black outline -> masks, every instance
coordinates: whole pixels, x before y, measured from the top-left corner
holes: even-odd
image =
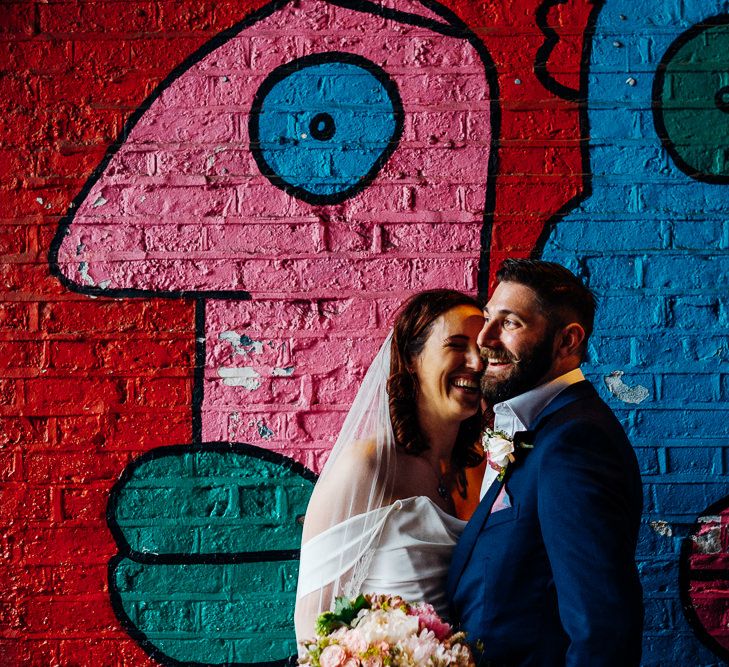
[[[541,258],[545,246],[556,224],[569,213],[592,195],[592,173],[590,167],[590,148],[589,144],[590,130],[587,98],[588,98],[589,71],[595,28],[598,16],[606,0],[592,0],[593,7],[589,15],[584,35],[581,61],[579,90],[574,97],[565,98],[576,102],[578,106],[583,190],[570,199],[562,206],[546,221],[530,255],[534,259]],[[563,98],[563,92],[573,90],[563,86],[545,74],[545,80],[539,79],[546,89]],[[556,41],[551,44],[549,34],[547,39],[538,51],[538,56],[545,56],[547,60]],[[548,5],[547,11],[554,5],[568,0],[546,0],[543,6]],[[534,61],[535,76],[539,77],[537,70],[538,60]],[[550,44],[548,52],[546,48]]]
[[[110,601],[113,611],[125,631],[150,657],[164,665],[191,667],[202,667],[208,663],[178,661],[163,653],[131,620],[124,609],[120,595],[115,583],[116,570],[120,562],[127,558],[140,563],[165,565],[186,563],[197,564],[216,564],[247,563],[276,560],[297,560],[299,555],[298,550],[286,550],[251,552],[200,554],[191,555],[181,554],[155,554],[141,553],[132,549],[117,522],[116,515],[120,493],[139,466],[151,460],[183,453],[200,452],[232,453],[255,458],[276,464],[298,475],[309,482],[315,483],[317,476],[303,465],[281,454],[243,443],[211,442],[192,447],[188,445],[175,445],[156,448],[145,453],[128,465],[110,491],[106,514],[107,525],[118,547],[118,551],[109,561],[107,568]],[[224,663],[237,667],[282,667],[295,664],[295,656],[275,661],[244,663]]]
[[[273,0],[268,4],[252,13],[241,21],[213,37],[187,57],[166,76],[152,92],[128,118],[119,135],[109,146],[102,160],[94,170],[70,205],[68,211],[61,220],[49,250],[48,259],[51,274],[57,278],[63,286],[72,291],[88,295],[108,297],[147,297],[170,298],[202,297],[241,300],[248,300],[252,297],[248,291],[220,290],[188,290],[158,291],[153,289],[123,288],[103,289],[97,286],[83,286],[73,281],[63,274],[58,263],[59,250],[79,207],[86,198],[92,188],[102,176],[111,160],[124,144],[132,130],[155,101],[160,97],[162,93],[199,61],[250,26],[267,17],[290,2],[292,0]]]
[[[724,661],[729,663],[729,650],[721,645],[718,641],[711,636],[701,622],[690,598],[689,589],[691,580],[704,580],[719,579],[723,577],[703,576],[692,576],[689,565],[693,542],[691,538],[701,526],[697,518],[688,535],[682,540],[679,561],[679,594],[682,608],[685,616],[696,636],[707,648]],[[706,508],[699,516],[700,517],[720,514],[729,508],[729,495]],[[729,581],[729,573],[723,579]]]
[[[477,284],[477,293],[484,293],[488,290],[492,233],[496,196],[496,186],[499,163],[501,123],[500,92],[496,67],[484,42],[452,11],[433,0],[419,0],[422,5],[454,26],[454,30],[442,33],[465,39],[478,53],[482,61],[489,90],[489,113],[491,128],[491,142],[488,165],[485,173],[486,189],[483,213],[483,223],[480,236],[481,247],[479,261]]]
[[[536,21],[537,25],[546,38],[542,45],[538,49],[535,57],[534,72],[536,77],[545,88],[558,96],[571,101],[579,101],[586,98],[586,89],[581,79],[578,90],[571,88],[560,83],[548,72],[547,64],[554,49],[560,40],[560,36],[548,23],[548,14],[553,7],[560,4],[566,4],[577,0],[544,0],[536,10]],[[591,44],[594,34],[594,25],[592,14],[597,6],[601,5],[605,0],[596,0],[587,24],[588,29],[583,34],[583,60],[584,58],[584,41],[589,40]]]
[[[404,127],[404,110],[397,86],[387,73],[379,65],[364,57],[354,53],[339,51],[330,51],[321,53],[314,53],[285,63],[273,69],[256,91],[249,114],[248,123],[250,150],[262,175],[266,177],[273,185],[291,196],[313,205],[338,204],[358,194],[371,183],[398,146]],[[358,66],[369,73],[383,86],[391,102],[395,125],[393,133],[386,146],[366,173],[354,184],[340,191],[329,194],[316,194],[301,186],[297,186],[288,182],[277,173],[264,157],[260,142],[259,118],[264,101],[273,88],[291,74],[308,68],[327,63],[340,63]]]
[[[191,398],[192,418],[192,445],[201,445],[203,440],[202,407],[204,399],[204,386],[206,359],[205,312],[206,306],[206,299],[195,299],[195,346],[192,394]]]
[[[724,184],[729,183],[729,175],[716,175],[698,171],[692,166],[685,162],[675,149],[675,145],[669,136],[663,118],[662,92],[665,80],[666,70],[671,61],[681,48],[701,33],[712,27],[720,25],[729,25],[729,14],[720,14],[698,22],[683,32],[672,42],[659,62],[653,82],[651,94],[651,104],[655,129],[658,136],[663,146],[670,156],[678,169],[694,180],[712,184]]]

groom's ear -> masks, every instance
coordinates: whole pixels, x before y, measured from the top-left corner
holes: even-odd
[[[557,334],[556,341],[557,355],[562,358],[566,358],[575,355],[580,355],[585,338],[585,330],[578,322],[572,322],[561,329]]]

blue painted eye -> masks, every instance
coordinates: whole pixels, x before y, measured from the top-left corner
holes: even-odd
[[[372,62],[354,54],[332,52],[309,56],[293,61],[274,70],[264,82],[255,97],[249,120],[251,149],[261,171],[275,185],[310,204],[338,203],[357,193],[371,181],[395,149],[402,131],[402,104],[395,84],[382,69]]]

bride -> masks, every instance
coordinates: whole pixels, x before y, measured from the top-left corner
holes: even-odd
[[[479,381],[483,366],[475,340],[484,322],[479,305],[473,298],[453,290],[431,290],[415,295],[404,304],[390,333],[369,369],[311,497],[304,523],[295,617],[297,640],[313,637],[317,614],[332,608],[336,596],[354,597],[360,593],[398,594],[410,602],[430,602],[442,616],[446,611],[445,582],[452,549],[466,522],[457,518],[454,499],[469,499],[466,470],[479,465],[483,458],[477,441],[481,422]]]

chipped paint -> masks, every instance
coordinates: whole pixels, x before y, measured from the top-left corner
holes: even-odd
[[[265,423],[262,419],[256,422],[256,427],[258,431],[259,436],[265,440],[269,440],[273,437],[274,433]]]
[[[666,521],[660,520],[650,521],[651,528],[658,534],[664,537],[672,537],[673,533],[671,525]]]
[[[699,518],[699,522],[704,524],[699,530],[698,534],[691,536],[691,540],[696,544],[698,553],[705,554],[716,554],[722,552],[721,535],[721,516],[704,516]]]
[[[83,261],[79,263],[79,267],[78,272],[85,285],[96,286],[96,284],[92,277],[89,274],[89,267],[88,262]]]
[[[100,207],[106,204],[108,200],[102,196],[101,195],[93,202],[92,207],[96,208]]]
[[[291,376],[296,368],[292,366],[282,368],[276,367],[271,370],[271,375],[275,377],[284,377]]]
[[[234,331],[225,331],[218,335],[218,338],[231,344],[236,354],[249,356],[252,354],[262,354],[265,343],[255,340],[244,334],[239,334]]]
[[[622,379],[624,372],[620,370],[617,370],[604,377],[604,382],[611,394],[623,402],[631,404],[638,404],[645,400],[650,394],[649,390],[645,387],[639,384],[631,387],[624,383]]]
[[[261,376],[256,370],[250,367],[233,368],[229,367],[221,367],[216,370],[226,386],[239,386],[252,391],[258,389],[261,385]]]

